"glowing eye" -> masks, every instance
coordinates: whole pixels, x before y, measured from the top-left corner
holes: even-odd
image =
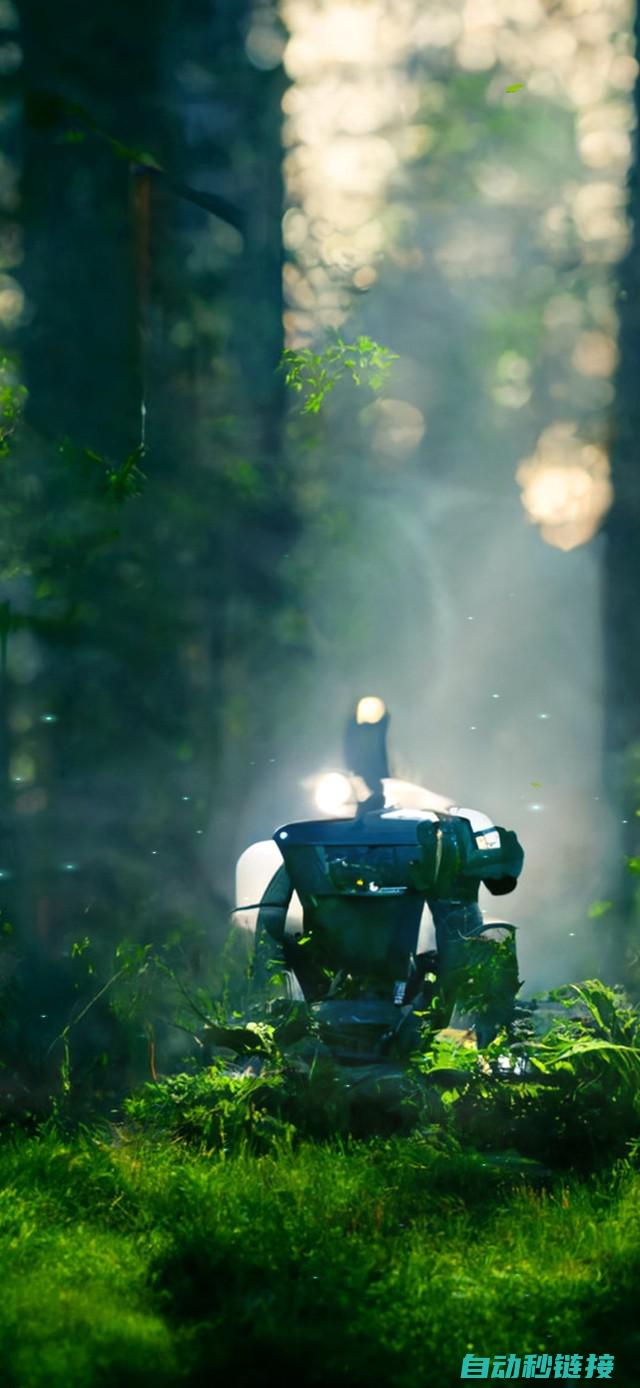
[[[356,711],[356,722],[359,724],[374,724],[380,721],[384,716],[386,712],[386,707],[384,701],[380,698],[376,696],[365,696],[359,700]]]
[[[332,814],[337,813],[355,799],[351,783],[348,777],[339,773],[328,773],[318,779],[315,789],[315,800],[318,807],[323,813]]]

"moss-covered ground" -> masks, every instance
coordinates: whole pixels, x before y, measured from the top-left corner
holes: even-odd
[[[91,1388],[95,1385],[229,1384],[242,1388],[274,1381],[329,1387],[447,1388],[460,1382],[461,1357],[472,1348],[477,1354],[610,1352],[616,1356],[613,1383],[626,1388],[639,1382],[640,1174],[625,1160],[593,1177],[561,1176],[466,1149],[437,1133],[337,1143],[276,1141],[269,1152],[191,1150],[177,1141],[132,1137],[121,1130],[88,1129],[67,1137],[52,1129],[37,1136],[6,1137],[0,1150],[0,1360],[3,1384],[26,1388]]]

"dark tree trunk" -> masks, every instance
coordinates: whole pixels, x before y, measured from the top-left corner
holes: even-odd
[[[23,108],[20,211],[25,255],[18,272],[27,300],[26,321],[18,336],[22,374],[29,393],[19,467],[29,486],[17,482],[17,525],[22,536],[24,573],[14,606],[19,626],[9,633],[7,700],[12,718],[11,753],[29,752],[36,766],[30,785],[10,784],[7,796],[17,859],[12,902],[13,923],[22,957],[23,1027],[15,1042],[24,1071],[35,1084],[40,1068],[59,1064],[59,1052],[47,1058],[46,1042],[69,1020],[73,1000],[69,941],[79,934],[85,907],[100,894],[97,844],[101,840],[100,767],[108,740],[131,736],[111,669],[123,652],[103,650],[110,610],[117,605],[116,585],[97,578],[90,549],[98,533],[117,530],[118,520],[85,485],[80,459],[86,447],[117,468],[139,441],[142,374],[139,323],[140,288],[130,165],[109,145],[109,137],[139,144],[145,141],[154,104],[157,34],[164,10],[163,0],[147,0],[127,9],[67,0],[55,17],[47,0],[26,0],[20,7],[21,76]],[[12,652],[24,631],[35,649],[35,674],[25,682],[12,674]],[[82,798],[68,790],[83,759],[85,787]],[[70,439],[74,455],[64,462],[59,444]],[[100,692],[99,703],[90,672],[93,663]]]
[[[637,137],[635,155],[629,179],[629,214],[632,225],[631,247],[619,270],[620,364],[618,369],[612,457],[612,475],[615,497],[605,528],[606,542],[604,613],[607,694],[606,731],[607,778],[614,807],[619,811],[621,843],[626,856],[637,856],[640,800],[640,171]],[[622,859],[613,891],[616,903],[615,934],[611,941],[610,966],[616,977],[637,976],[637,923],[636,889],[638,880]],[[640,82],[635,83],[635,110],[640,119]],[[636,50],[640,55],[640,14],[636,21]]]

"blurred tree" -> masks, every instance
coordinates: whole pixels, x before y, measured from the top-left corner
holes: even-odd
[[[640,479],[637,467],[640,442],[640,397],[637,386],[640,375],[640,170],[638,152],[638,123],[640,119],[640,79],[636,78],[634,93],[636,120],[634,159],[628,179],[628,210],[631,226],[630,248],[619,269],[620,360],[617,372],[612,457],[614,501],[605,526],[606,548],[604,611],[607,699],[607,773],[613,801],[623,821],[621,838],[628,859],[637,859],[640,797]],[[612,885],[612,894],[619,906],[615,916],[617,929],[611,940],[609,967],[614,975],[640,984],[640,961],[638,876],[622,861],[617,882]],[[640,10],[635,19],[636,55],[640,60]]]
[[[3,841],[14,844],[1,906],[11,919],[19,969],[11,998],[13,1059],[32,1082],[41,1071],[46,1045],[62,1029],[76,992],[72,942],[90,936],[92,965],[103,977],[120,936],[160,942],[177,931],[196,976],[225,925],[234,818],[268,714],[272,618],[279,596],[278,559],[293,525],[285,473],[278,460],[282,383],[275,370],[281,352],[279,127],[282,69],[252,66],[244,46],[253,7],[194,0],[182,7],[144,3],[125,19],[102,5],[88,9],[72,0],[63,14],[32,0],[22,8],[22,202],[25,254],[21,275],[29,308],[18,340],[29,397],[26,426],[11,462],[5,516],[11,519],[12,565],[5,565],[7,660]],[[85,1068],[115,1041],[107,1000],[86,1023]],[[210,209],[225,204],[240,209],[242,230]],[[84,971],[77,996],[79,1009],[96,982]],[[122,1064],[129,1062],[126,1036],[119,1043]]]

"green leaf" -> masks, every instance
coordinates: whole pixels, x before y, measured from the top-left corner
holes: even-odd
[[[283,372],[286,386],[304,395],[301,414],[318,414],[329,394],[343,378],[350,378],[356,386],[366,385],[373,391],[379,390],[384,383],[389,369],[398,356],[366,336],[359,336],[354,343],[347,343],[340,337],[326,347],[322,353],[313,353],[310,348],[286,349],[282,354],[279,367]]]
[[[520,82],[509,84],[505,89],[505,93],[511,93],[516,92],[524,88],[524,83]]]
[[[596,900],[589,907],[587,914],[589,919],[596,919],[604,915],[612,908],[613,904],[611,901],[607,900],[602,901]]]
[[[123,500],[126,496],[138,496],[146,479],[138,464],[145,455],[146,450],[144,444],[139,444],[128,456],[119,469],[109,469],[107,473],[107,483],[111,496],[117,500]]]
[[[91,939],[86,935],[83,939],[74,941],[71,947],[71,957],[74,958],[79,957],[91,946]]]
[[[96,130],[109,145],[115,156],[128,162],[140,165],[158,172],[162,172],[162,167],[151,153],[129,146],[116,139]]]
[[[247,1054],[267,1055],[271,1053],[273,1049],[274,1027],[267,1023],[256,1023],[250,1022],[244,1027],[231,1027],[214,1023],[206,1024],[205,1031],[210,1041],[219,1046],[230,1049],[241,1055]]]

